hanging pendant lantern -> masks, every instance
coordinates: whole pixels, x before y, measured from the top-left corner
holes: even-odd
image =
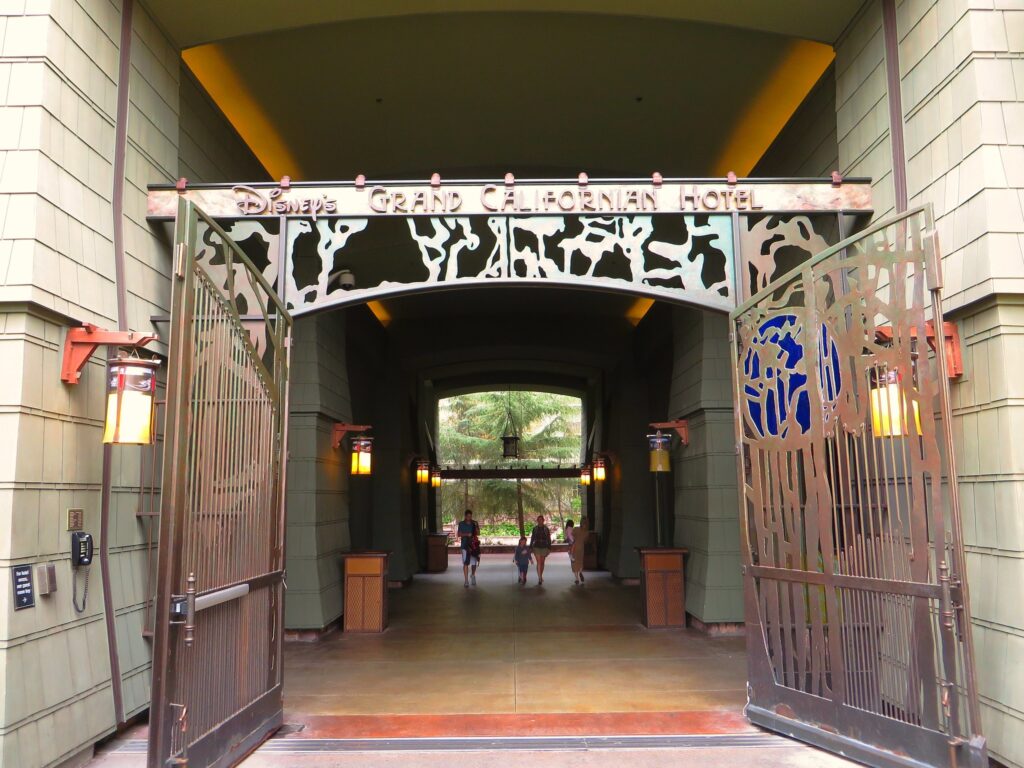
[[[671,435],[665,435],[660,430],[653,434],[646,435],[649,442],[650,456],[649,468],[652,473],[665,473],[671,471],[671,456],[670,451]]]
[[[604,458],[600,457],[597,457],[593,460],[592,471],[593,480],[597,482],[604,482],[606,478],[606,463]]]
[[[520,438],[517,433],[516,427],[511,408],[511,395],[509,390],[506,417],[506,426],[505,433],[502,437],[503,449],[503,458],[508,459],[519,459],[519,444]]]
[[[441,473],[439,468],[434,468],[430,473],[430,481],[431,487],[435,488],[439,488],[442,483]]]
[[[103,439],[104,444],[131,444],[135,445],[152,444],[155,438],[155,407],[156,371],[160,364],[158,360],[145,360],[133,357],[121,356],[108,362],[107,381],[107,400]]]
[[[368,475],[372,474],[372,446],[373,438],[365,437],[354,437],[352,440],[351,475]]]
[[[589,466],[585,466],[581,468],[580,474],[580,478],[579,482],[581,486],[591,486],[591,470]]]
[[[431,474],[430,463],[425,460],[418,460],[416,466],[416,483],[421,485],[429,483]]]

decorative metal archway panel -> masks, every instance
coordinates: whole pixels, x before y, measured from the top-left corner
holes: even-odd
[[[840,239],[850,226],[849,217],[870,214],[870,186],[863,181],[723,182],[648,179],[617,182],[562,182],[411,184],[254,185],[151,187],[148,213],[155,220],[168,217],[180,197],[191,200],[220,222],[226,233],[244,249],[294,316],[414,292],[459,287],[505,285],[546,285],[623,292],[726,312],[778,274]],[[197,256],[226,287],[228,278],[209,246]]]
[[[941,327],[941,268],[929,208],[918,208],[836,245],[773,282],[732,314],[742,536],[749,664],[748,716],[752,721],[876,765],[986,765],[975,682],[969,605],[950,423],[949,388],[942,342],[931,353],[925,342],[929,327]]]
[[[222,230],[187,200],[180,200],[176,227],[163,477],[148,765],[233,766],[282,722],[283,556],[288,364],[291,317],[259,271]],[[203,242],[203,261],[196,258]]]

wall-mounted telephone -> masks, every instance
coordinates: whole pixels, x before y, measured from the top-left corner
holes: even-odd
[[[74,530],[71,534],[71,564],[73,572],[73,587],[72,594],[73,606],[78,614],[85,611],[88,593],[89,577],[89,567],[92,563],[94,548],[92,534]],[[85,568],[85,580],[81,606],[77,599],[77,581],[79,568]]]

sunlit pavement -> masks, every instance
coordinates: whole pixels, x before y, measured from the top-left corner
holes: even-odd
[[[542,587],[533,568],[528,586],[519,587],[510,555],[485,555],[475,586],[465,590],[458,558],[453,556],[446,574],[416,576],[412,586],[390,592],[390,626],[384,634],[369,635],[335,633],[316,643],[289,643],[285,653],[285,731],[246,760],[244,766],[450,766],[454,758],[481,766],[525,760],[534,766],[629,766],[700,765],[816,766],[849,765],[845,761],[750,726],[741,715],[746,692],[743,638],[711,638],[692,630],[647,630],[639,623],[640,587],[624,585],[604,573],[588,573],[586,586],[574,586],[566,554],[550,556]],[[142,730],[108,744],[92,766],[143,765]]]

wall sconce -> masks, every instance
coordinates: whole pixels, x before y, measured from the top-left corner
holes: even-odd
[[[106,444],[150,445],[155,441],[156,371],[161,363],[157,359],[148,360],[122,355],[108,362],[106,409],[104,430],[102,442]]]
[[[372,474],[372,446],[373,438],[365,437],[353,437],[352,441],[351,468],[350,473],[353,475],[368,475]]]
[[[871,384],[870,397],[872,432],[874,437],[905,437],[909,431],[909,426],[906,422],[906,398],[902,391],[902,375],[897,369],[877,373]],[[922,435],[918,402],[913,400],[911,403],[917,436]]]
[[[599,482],[604,482],[606,479],[606,463],[604,458],[600,457],[595,457],[592,464],[592,476],[594,481]]]
[[[434,468],[430,474],[430,481],[431,487],[436,488],[440,487],[442,483],[441,473],[439,468]]]
[[[944,321],[942,332],[942,341],[944,348],[948,379],[958,379],[963,373],[962,350],[957,326],[954,322]],[[892,344],[894,337],[894,330],[892,326],[877,326],[875,330],[876,341],[883,344]],[[925,326],[926,342],[933,351],[937,351],[938,340],[934,323],[933,321],[926,321]],[[915,341],[918,337],[917,327],[911,327],[910,331],[911,339]]]
[[[426,460],[418,460],[416,464],[416,483],[421,485],[431,483],[431,472],[430,463]]]
[[[656,433],[647,435],[650,453],[649,470],[653,473],[666,473],[671,471],[671,459],[670,448],[672,436],[664,434],[659,429]]]
[[[589,466],[583,466],[580,471],[580,477],[579,482],[581,486],[591,486],[591,470]]]

